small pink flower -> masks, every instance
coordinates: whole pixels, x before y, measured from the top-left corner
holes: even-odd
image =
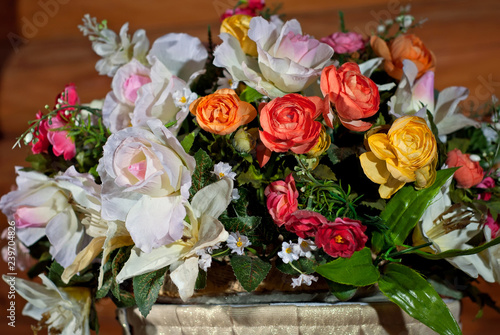
[[[294,177],[291,174],[286,177],[285,181],[280,180],[273,182],[269,185],[267,187],[264,192],[267,198],[267,207],[270,214],[274,221],[278,226],[282,226],[287,220],[291,213],[295,212],[298,208],[298,204],[297,200],[299,195],[295,185]]]
[[[288,221],[286,222],[285,227],[290,232],[294,233],[301,238],[312,237],[316,235],[317,231],[320,227],[328,222],[328,221],[324,216],[319,213],[313,211],[305,210],[298,210],[293,213],[288,217]]]
[[[56,118],[52,118],[51,123],[48,127],[49,131],[47,136],[50,143],[53,147],[52,149],[55,155],[60,157],[62,154],[65,160],[69,160],[73,158],[76,154],[76,149],[74,141],[71,137],[68,136],[68,132],[64,130],[57,130],[58,128],[62,128],[67,124],[58,117],[54,117]]]
[[[495,187],[495,182],[493,178],[491,177],[485,177],[480,183],[476,185],[476,188],[480,188],[487,189]]]
[[[364,233],[367,227],[362,225],[360,221],[347,218],[338,218],[333,222],[329,222],[318,229],[316,236],[316,245],[324,250],[328,254],[333,257],[351,257],[354,252],[363,249],[368,238]]]
[[[58,116],[66,117],[75,109],[71,107],[69,108],[62,108],[68,106],[80,105],[80,100],[76,90],[76,86],[72,83],[66,85],[63,91],[57,96],[55,104],[58,105],[61,109],[58,114]]]
[[[339,54],[352,53],[364,48],[365,42],[362,35],[358,33],[354,32],[349,32],[345,33],[341,32],[336,32],[329,36],[323,38],[322,37],[320,41],[329,45],[333,48],[335,52]]]
[[[496,221],[495,221],[492,216],[488,211],[488,215],[486,221],[484,225],[489,227],[491,231],[491,239],[492,239],[496,238],[499,234],[500,228],[500,224]]]
[[[48,125],[47,120],[42,120],[39,124],[35,129],[35,131],[33,135],[33,139],[30,143],[33,154],[48,153],[49,142],[47,136],[48,129]],[[43,115],[41,111],[37,111],[39,112],[35,115],[37,119],[41,119]]]
[[[263,9],[265,5],[265,1],[263,0],[249,0],[245,3],[247,3],[245,7],[239,7],[235,9],[227,9],[222,15],[220,19],[222,21],[226,18],[231,16],[240,14],[242,15],[257,16],[257,12],[262,10]]]

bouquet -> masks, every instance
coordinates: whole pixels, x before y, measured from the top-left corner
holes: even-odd
[[[340,30],[318,40],[303,33],[299,21],[285,19],[259,1],[243,1],[222,16],[218,46],[214,44],[210,29],[206,43],[184,33],[169,33],[150,43],[143,29],[130,34],[126,23],[117,34],[86,14],[80,28],[100,57],[95,70],[112,78],[111,90],[104,99],[81,103],[75,84],[67,84],[53,104],[40,111],[16,144],[31,146],[30,167],[16,167],[18,188],[0,198],[0,208],[11,222],[4,235],[9,241],[5,254],[7,263],[28,268],[29,277],[41,277],[41,284],[6,275],[4,280],[29,302],[23,312],[37,320],[35,332],[47,327],[49,333],[86,334],[99,328],[94,303],[108,296],[119,306],[137,306],[146,318],[166,281],[170,282],[181,300],[188,302],[222,266],[230,267],[241,288],[249,292],[255,291],[274,269],[287,275],[293,288],[324,284],[339,301],[351,300],[360,288],[375,287],[407,313],[440,334],[462,333],[441,297],[471,297],[482,306],[498,309],[493,300],[472,285],[478,276],[489,282],[500,282],[500,200],[498,160],[500,107],[496,98],[477,111],[459,103],[469,96],[466,87],[449,87],[439,92],[434,89],[435,56],[411,30],[420,24],[405,9],[392,20],[384,21],[369,38],[345,29],[342,13]]]

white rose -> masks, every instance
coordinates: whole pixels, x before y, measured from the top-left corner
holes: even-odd
[[[102,217],[106,220],[123,220],[136,246],[145,252],[149,252],[153,249],[173,242],[182,237],[183,223],[186,213],[183,203],[188,199],[192,173],[195,167],[195,160],[186,153],[178,141],[168,129],[164,127],[161,120],[148,120],[146,127],[130,127],[122,130],[110,136],[104,147],[103,156],[99,162],[98,171],[103,183],[102,198]]]

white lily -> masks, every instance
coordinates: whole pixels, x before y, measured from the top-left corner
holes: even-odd
[[[471,209],[452,205],[449,193],[450,178],[448,182],[442,187],[439,194],[434,198],[433,202],[424,213],[414,232],[413,239],[414,245],[421,245],[427,242],[433,243],[427,251],[438,253],[453,249],[465,250],[474,247],[467,243],[477,235],[482,232],[481,225],[481,220],[478,214]],[[480,274],[487,282],[493,282],[494,278],[492,270],[488,260],[483,257],[479,254],[474,254],[447,258],[446,260],[459,269],[463,271],[472,277],[477,278]]]
[[[185,223],[184,235],[182,239],[167,245],[154,249],[149,253],[145,253],[137,248],[133,249],[130,257],[116,278],[118,283],[130,278],[170,266],[170,277],[173,283],[177,286],[181,299],[185,300],[193,295],[195,284],[199,272],[198,257],[197,251],[227,240],[229,234],[218,219],[230,203],[233,186],[233,181],[228,178],[223,178],[215,183],[208,185],[195,194],[190,204],[185,205],[189,221]]]
[[[74,335],[85,335],[90,334],[89,325],[89,315],[91,303],[91,293],[88,288],[78,287],[59,288],[43,274],[40,276],[43,285],[33,282],[13,277],[3,276],[4,281],[10,285],[14,286],[18,294],[28,301],[23,310],[22,314],[33,318],[39,321],[38,327],[48,329],[49,334]]]
[[[445,140],[445,135],[449,134],[462,128],[469,126],[479,126],[477,122],[460,113],[458,106],[459,102],[467,98],[469,91],[466,87],[450,87],[446,88],[439,93],[436,103],[434,103],[434,71],[427,71],[422,77],[416,80],[418,72],[417,66],[413,62],[408,60],[403,60],[403,76],[399,84],[395,94],[388,103],[390,109],[390,113],[397,117],[408,115],[416,115],[427,119],[426,109],[431,112],[441,140]]]

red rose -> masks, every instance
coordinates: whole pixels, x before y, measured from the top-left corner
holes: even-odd
[[[278,226],[282,226],[286,221],[290,214],[294,212],[298,209],[297,197],[299,196],[292,173],[286,177],[285,181],[280,180],[273,182],[266,188],[264,193],[267,198],[267,207],[270,214],[274,221]]]
[[[328,221],[324,216],[316,212],[307,210],[298,210],[293,213],[289,216],[285,226],[286,229],[291,232],[302,238],[310,237],[314,237],[319,227],[327,223]]]
[[[56,105],[55,109],[62,109],[58,113],[58,117],[66,118],[74,109],[73,107],[67,108],[63,108],[66,106],[72,106],[80,104],[80,100],[78,94],[76,90],[76,86],[72,83],[66,85],[64,91],[59,94],[56,98]]]
[[[462,188],[470,188],[480,183],[483,179],[484,172],[482,168],[477,161],[472,161],[469,154],[464,154],[458,149],[454,149],[448,153],[446,163],[450,167],[461,167],[455,172],[454,177],[457,182],[457,187]]]
[[[342,257],[349,258],[356,251],[363,249],[368,238],[364,233],[366,229],[366,226],[362,225],[360,221],[347,218],[338,218],[333,222],[328,222],[320,227],[318,229],[315,241],[317,246],[324,249],[323,250],[332,257]]]
[[[321,76],[321,81],[320,85],[323,95],[328,97],[329,101],[335,106],[337,116],[331,110],[326,110],[323,116],[328,126],[333,128],[335,120],[338,115],[340,121],[346,128],[356,131],[365,131],[369,129],[372,123],[361,120],[372,116],[379,110],[380,98],[378,89],[375,83],[367,77],[361,74],[358,64],[352,63],[344,63],[338,70],[332,65],[323,69]]]
[[[326,108],[325,101],[317,97],[305,97],[298,94],[288,94],[284,96],[276,98],[264,106],[260,113],[260,123],[263,130],[260,133],[260,138],[265,147],[271,151],[278,152],[286,152],[290,150],[298,154],[302,154],[308,152],[317,143],[321,129],[321,123],[315,120]]]

